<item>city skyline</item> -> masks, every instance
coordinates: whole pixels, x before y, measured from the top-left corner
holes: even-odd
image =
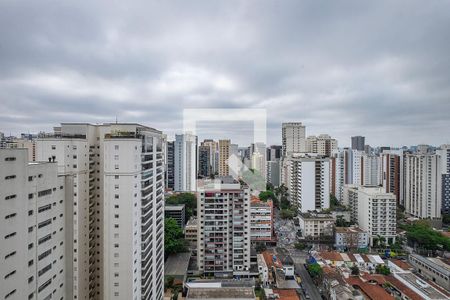
[[[147,3],[116,4],[105,7],[99,3],[47,5],[18,1],[0,3],[0,15],[5,25],[0,30],[3,42],[0,51],[0,95],[1,99],[0,128],[6,133],[50,131],[54,123],[79,121],[97,123],[120,121],[142,123],[162,130],[172,136],[182,130],[182,113],[184,108],[265,108],[268,112],[268,144],[277,144],[280,139],[279,127],[283,121],[303,121],[308,129],[308,135],[326,133],[341,141],[341,145],[349,145],[348,137],[357,135],[368,136],[367,143],[373,145],[402,146],[422,143],[437,145],[448,142],[450,92],[445,84],[450,81],[449,66],[450,39],[448,34],[450,4],[409,1],[407,6],[391,2],[361,3],[357,1],[324,5],[319,3],[273,2],[258,6],[248,2],[209,3],[201,1],[189,4]]]

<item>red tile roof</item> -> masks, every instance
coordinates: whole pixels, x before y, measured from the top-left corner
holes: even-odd
[[[377,285],[368,283],[363,281],[358,277],[350,277],[345,279],[348,284],[358,287],[369,299],[374,300],[379,300],[381,299],[386,300],[394,300],[395,298],[384,290],[383,288]]]
[[[340,254],[339,252],[333,251],[324,251],[319,253],[320,257],[325,260],[338,261],[343,261],[343,259]]]
[[[273,292],[279,295],[281,300],[301,300],[294,289],[273,289]]]
[[[414,300],[422,300],[422,297],[420,296],[396,278],[392,276],[386,276],[386,280],[398,290],[403,294],[407,296],[409,299]]]
[[[408,263],[404,261],[397,259],[391,259],[391,262],[394,263],[394,264],[402,269],[407,271],[413,269],[413,267]]]

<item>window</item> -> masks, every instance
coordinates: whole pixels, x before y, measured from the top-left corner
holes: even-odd
[[[5,200],[9,200],[17,198],[16,197],[15,193],[14,195],[9,195],[5,197]]]
[[[77,155],[73,155],[73,159],[77,159]]]
[[[11,233],[5,236],[5,237],[3,238],[8,239],[15,236],[16,234],[16,232],[12,232],[14,233]]]
[[[114,155],[114,160],[119,160],[119,155]]]
[[[115,145],[115,150],[119,150],[119,145]]]
[[[6,180],[8,180],[16,178],[16,175],[8,175],[10,176],[6,176],[5,179]]]
[[[117,170],[119,169],[119,165],[117,164],[116,163],[114,167],[116,171]]]
[[[13,214],[10,214],[6,216],[5,215],[5,219],[9,219],[14,217],[18,214],[14,213],[11,213]]]
[[[56,145],[51,145],[51,149],[54,150],[56,150]]]
[[[9,299],[8,298],[16,293],[16,289],[15,289],[9,293],[6,295],[5,294],[5,299]]]
[[[7,157],[6,156],[5,161],[15,161],[16,159],[16,157]]]
[[[49,205],[45,205],[38,208],[38,212],[40,213],[48,210],[51,209],[51,204],[47,204]]]
[[[119,195],[117,194],[115,194],[115,199],[119,199]]]
[[[29,210],[28,213],[29,216],[33,215],[33,210]]]
[[[28,179],[29,183],[30,182],[33,180],[33,176],[29,176]]]
[[[119,175],[115,175],[115,179],[119,179]]]
[[[7,259],[15,255],[16,253],[16,251],[14,251],[10,253],[5,256],[5,259]]]
[[[72,149],[75,150],[77,150],[77,146],[75,145],[73,145]]]
[[[4,279],[6,279],[15,274],[16,272],[16,270],[13,270],[13,271],[9,273],[6,275],[5,275]]]
[[[28,199],[33,199],[33,194],[31,193],[29,194],[28,195]]]
[[[114,216],[115,218],[119,218],[119,214],[115,214]]]
[[[48,190],[39,191],[38,193],[38,197],[41,197],[46,195],[50,195],[52,193],[52,189],[46,189]]]
[[[51,284],[52,280],[50,279],[47,281],[38,288],[38,293],[39,293],[43,290],[48,286]]]

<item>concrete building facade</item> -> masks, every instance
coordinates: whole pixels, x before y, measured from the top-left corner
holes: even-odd
[[[122,123],[95,125],[83,123],[64,123],[52,134],[37,140],[37,158],[43,160],[54,158],[57,162],[59,175],[73,175],[73,218],[68,220],[72,231],[72,252],[73,260],[71,264],[73,277],[72,287],[74,299],[162,299],[163,292],[164,248],[164,168],[166,143],[164,135],[155,129],[137,124]]]
[[[306,129],[304,125],[300,122],[291,122],[287,123],[282,123],[282,153],[284,157],[291,153],[295,153],[306,152]]]
[[[186,133],[184,134],[178,134],[175,136],[174,151],[174,191],[196,191],[197,167],[197,136],[190,134]]]
[[[0,298],[5,299],[66,299],[71,297],[70,288],[71,273],[66,267],[66,261],[70,261],[71,254],[65,246],[72,241],[66,237],[66,214],[71,212],[72,203],[70,200],[71,192],[66,193],[66,184],[70,185],[70,177],[58,176],[57,164],[53,162],[29,162],[27,149],[0,149],[0,236],[1,240],[0,255],[1,274],[0,279]]]

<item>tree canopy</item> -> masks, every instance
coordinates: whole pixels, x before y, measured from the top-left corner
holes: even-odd
[[[196,213],[197,203],[196,197],[195,194],[186,192],[185,193],[181,193],[172,195],[166,198],[166,204],[170,204],[174,205],[181,204],[185,204],[186,212],[187,219],[188,219]]]
[[[309,264],[307,269],[309,273],[313,279],[320,277],[323,273],[323,271],[319,264],[317,263],[312,263],[314,264]]]
[[[432,229],[426,222],[422,222],[418,221],[411,225],[407,225],[403,227],[407,232],[406,235],[409,244],[413,246],[417,245],[426,249],[435,251],[442,247],[444,251],[445,250],[450,251],[450,238],[445,237],[439,232]]]
[[[178,225],[175,219],[171,218],[165,219],[164,237],[165,241],[164,242],[164,246],[165,254],[178,253],[187,251],[186,243],[183,237],[183,231]]]
[[[295,212],[293,210],[289,209],[282,209],[280,212],[280,217],[283,219],[290,219],[294,218],[295,214]]]

